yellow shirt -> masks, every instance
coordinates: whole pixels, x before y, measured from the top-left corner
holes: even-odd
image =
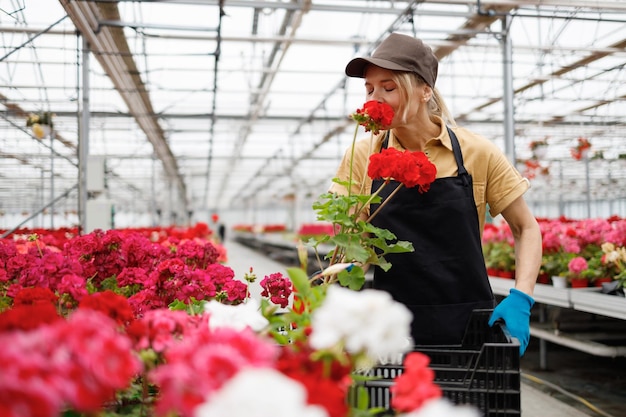
[[[451,128],[457,137],[462,151],[464,165],[472,177],[474,197],[479,219],[481,235],[484,227],[487,203],[491,214],[494,218],[530,187],[529,183],[508,160],[503,152],[492,142],[483,137],[463,128]],[[386,132],[382,131],[377,137],[358,140],[355,144],[352,177],[352,194],[370,194],[372,181],[367,175],[367,165],[371,154],[380,151]],[[457,176],[458,171],[452,148],[451,141],[442,118],[436,117],[435,121],[441,128],[440,135],[427,141],[424,151],[430,160],[437,168],[437,178]],[[346,151],[335,176],[343,181],[348,181],[350,173],[351,147]],[[391,131],[388,146],[403,151],[405,150],[396,139]],[[346,195],[345,187],[333,182],[329,191]]]

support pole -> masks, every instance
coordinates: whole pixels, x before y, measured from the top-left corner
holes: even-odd
[[[513,92],[512,57],[512,43],[509,34],[509,29],[511,18],[507,13],[502,20],[502,33],[501,42],[503,50],[503,94],[504,116],[504,140],[505,154],[514,165],[516,160],[514,141],[514,115]]]
[[[52,126],[50,129],[50,148],[51,152],[50,157],[50,199],[51,203],[49,207],[50,207],[50,229],[53,230],[54,228],[54,210],[55,212],[54,203],[55,200],[54,181],[54,130]]]
[[[583,152],[583,156],[585,165],[585,175],[586,207],[586,215],[587,219],[591,218],[591,193],[590,180],[589,151],[585,151],[587,152]]]
[[[78,197],[80,226],[81,234],[87,230],[87,201],[88,197],[87,184],[87,163],[89,152],[89,123],[90,117],[89,108],[90,101],[89,68],[90,64],[89,59],[89,45],[87,39],[82,37],[82,105],[80,110],[79,131],[79,143],[78,150],[79,166],[78,173],[79,179],[78,184],[79,188]]]

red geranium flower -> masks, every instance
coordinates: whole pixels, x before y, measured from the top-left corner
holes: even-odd
[[[400,151],[394,148],[388,148],[370,156],[370,162],[368,168],[368,176],[373,179],[381,178],[387,180],[392,178],[401,183],[408,188],[418,186],[421,193],[428,191],[431,183],[435,180],[436,174],[436,166],[429,161],[427,156],[422,152]]]
[[[286,278],[280,273],[274,273],[264,277],[260,284],[263,289],[261,296],[270,298],[271,302],[284,308],[288,305],[289,299],[293,289],[293,285],[290,280]]]
[[[585,151],[587,151],[591,148],[591,144],[588,139],[583,137],[579,137],[577,140],[577,146],[574,147],[570,149],[572,157],[577,160],[581,160],[583,156]]]
[[[351,383],[350,373],[352,369],[350,363],[342,364],[337,361],[314,360],[314,351],[306,344],[298,343],[293,349],[282,348],[275,367],[285,375],[303,384],[307,391],[307,403],[322,406],[330,417],[341,417],[346,415],[348,411],[348,406],[345,400]]]
[[[391,403],[393,409],[401,413],[408,412],[418,409],[428,400],[441,397],[442,393],[441,389],[434,381],[435,375],[433,370],[429,368],[430,358],[425,354],[418,352],[412,352],[407,355],[404,362],[404,372],[396,378],[394,386],[390,387],[390,392],[392,396]]]
[[[366,132],[370,131],[374,134],[378,134],[381,129],[386,129],[390,126],[394,116],[394,110],[389,104],[372,100],[365,103],[362,109],[357,109],[356,112],[351,115],[351,118],[356,121],[362,126],[364,127]]]

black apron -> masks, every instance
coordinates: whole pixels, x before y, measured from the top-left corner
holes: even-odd
[[[439,345],[460,344],[472,310],[495,307],[495,301],[488,279],[482,251],[478,217],[473,194],[472,178],[464,167],[461,149],[455,134],[448,128],[459,176],[435,179],[426,193],[420,193],[417,188],[401,188],[372,220],[372,225],[390,230],[400,240],[412,242],[415,252],[385,255],[385,259],[391,263],[391,268],[386,272],[376,266],[374,273],[373,287],[390,293],[395,300],[407,306],[413,314],[411,334],[416,345]],[[382,202],[400,184],[392,180],[381,192]],[[372,194],[382,186],[383,180],[379,179],[372,182]],[[388,132],[381,149],[388,147]],[[375,211],[380,204],[372,204],[371,213]]]

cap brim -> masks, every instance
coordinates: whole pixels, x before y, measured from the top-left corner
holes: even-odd
[[[345,71],[346,75],[352,77],[356,77],[363,78],[364,76],[365,67],[370,64],[386,69],[400,71],[412,72],[407,68],[390,61],[384,59],[376,58],[370,58],[356,58],[350,61],[347,65]]]

